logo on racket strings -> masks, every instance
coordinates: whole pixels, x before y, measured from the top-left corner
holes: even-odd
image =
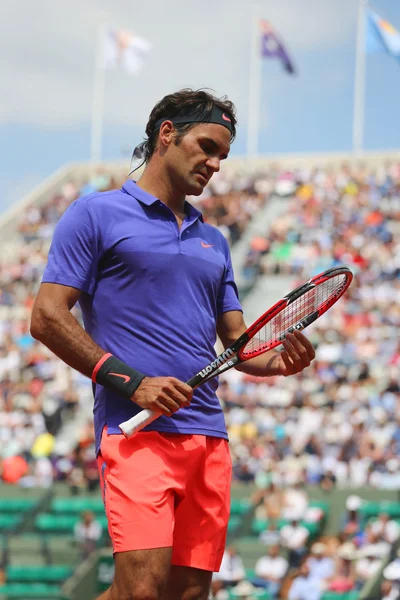
[[[216,368],[221,366],[233,356],[234,356],[234,352],[230,349],[226,349],[215,361],[212,362],[205,368],[198,373],[202,378],[204,378],[208,375]]]
[[[294,330],[300,331],[304,329],[307,325],[307,321],[300,321],[295,325],[289,328],[278,337],[278,341],[279,339],[281,341],[285,339],[287,334],[289,333],[293,333]]]

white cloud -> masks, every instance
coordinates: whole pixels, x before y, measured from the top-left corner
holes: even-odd
[[[108,72],[105,102],[105,115],[109,123],[144,124],[152,105],[164,94],[184,86],[209,87],[232,96],[239,108],[245,109],[247,101],[249,50],[251,24],[249,2],[245,0],[151,0],[144,2],[129,0],[114,0],[107,5],[104,0],[106,22],[134,31],[153,42],[154,48],[141,75],[133,78],[120,72]],[[89,120],[92,109],[92,91],[96,26],[99,15],[99,0],[71,0],[64,2],[49,0],[9,0],[7,8],[3,4],[0,25],[0,122],[21,122],[49,127],[57,127]],[[271,0],[263,3],[259,14],[272,22],[294,53],[338,46],[346,41],[354,28],[355,0]]]

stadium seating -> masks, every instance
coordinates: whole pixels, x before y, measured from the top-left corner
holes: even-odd
[[[60,565],[46,565],[42,566],[8,566],[6,570],[6,579],[8,583],[21,582],[31,582],[54,583],[59,583],[65,580],[72,574],[73,570],[70,566]]]
[[[22,523],[23,517],[19,515],[13,514],[4,513],[0,513],[0,531],[7,531],[12,529],[16,526]]]
[[[64,533],[71,533],[74,527],[79,520],[79,516],[72,514],[64,514],[40,513],[35,520],[35,526],[38,531],[42,532],[63,534]],[[97,517],[97,519],[106,530],[107,527],[107,516],[104,514]]]
[[[258,519],[254,518],[252,525],[252,532],[257,535],[258,535],[268,528],[270,521],[267,519]],[[322,529],[319,523],[308,522],[303,520],[299,522],[310,532],[310,541],[314,539]],[[279,530],[290,522],[286,519],[277,519],[277,527]]]
[[[19,497],[15,498],[0,498],[0,513],[24,513],[30,511],[34,509],[38,506],[38,500],[30,498],[24,498]]]
[[[59,514],[78,514],[84,511],[90,511],[100,515],[104,513],[104,505],[101,496],[97,496],[95,497],[84,497],[62,498],[56,498],[52,500],[50,507],[52,512]]]
[[[359,596],[359,592],[355,591],[350,591],[345,593],[341,593],[333,592],[328,591],[323,594],[321,600],[357,600]]]
[[[232,498],[231,503],[231,515],[243,515],[247,513],[251,508],[252,506],[251,502],[249,498],[244,498],[236,499]]]
[[[43,583],[15,583],[13,584],[8,584],[0,587],[0,599],[9,598],[14,598],[19,600],[23,600],[33,598],[44,600],[70,600],[62,596],[62,592],[60,587],[52,585],[48,585]]]
[[[238,528],[242,522],[241,516],[237,515],[231,515],[229,520],[228,527],[228,532],[230,533],[234,533]]]
[[[362,505],[359,510],[361,515],[363,516],[365,520],[378,516],[378,514],[382,513],[386,513],[392,518],[396,519],[400,519],[400,503],[390,502],[383,502],[367,502]]]

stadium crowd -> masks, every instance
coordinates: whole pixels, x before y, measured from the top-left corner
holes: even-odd
[[[384,578],[380,598],[384,597],[385,593],[392,594],[388,599],[400,597],[400,560],[394,556],[394,548],[400,538],[400,523],[383,511],[374,518],[366,519],[360,510],[364,503],[363,499],[356,495],[348,496],[346,503],[346,510],[342,517],[338,535],[325,537],[324,541],[316,541],[309,545],[310,532],[299,520],[311,522],[316,516],[309,507],[306,491],[300,487],[295,491],[288,488],[276,498],[276,491],[272,490],[272,501],[269,493],[264,496],[270,507],[264,502],[259,505],[255,515],[269,515],[272,525],[259,536],[266,546],[265,554],[256,561],[252,572],[246,572],[242,558],[234,545],[226,547],[220,572],[213,576],[213,593],[216,600],[230,598],[228,590],[233,588],[238,597],[257,597],[252,595],[259,588],[266,589],[272,598],[280,597],[281,587],[286,578],[287,584],[285,597],[289,600],[320,600],[326,591],[341,593],[361,590],[366,583],[370,582],[387,561],[392,557],[383,572]],[[278,530],[276,526],[277,520],[289,515],[288,523]],[[299,513],[296,500],[301,508]]]
[[[224,404],[234,460],[234,475],[238,480],[272,481],[278,485],[292,483],[298,479],[327,486],[350,483],[356,487],[367,484],[379,488],[398,489],[400,482],[400,346],[398,332],[400,319],[400,165],[394,165],[373,173],[363,168],[352,170],[346,166],[335,174],[319,169],[310,172],[296,171],[291,174],[294,188],[290,197],[281,200],[287,204],[284,214],[274,222],[265,237],[266,246],[259,252],[256,262],[260,273],[291,273],[296,284],[325,269],[341,264],[349,266],[355,274],[355,280],[343,299],[306,331],[316,348],[316,359],[304,373],[292,378],[259,380],[231,371],[225,374],[219,393]],[[250,253],[254,258],[254,239]]]
[[[78,196],[97,191],[107,191],[121,186],[123,182],[100,172],[82,186],[71,181],[62,186],[59,192],[42,206],[33,205],[28,207],[21,216],[17,234],[12,243],[4,246],[0,264],[0,473],[3,481],[28,486],[50,486],[53,481],[67,481],[76,492],[87,488],[92,489],[98,485],[97,468],[95,463],[91,419],[83,424],[81,436],[75,448],[66,448],[55,440],[63,425],[74,417],[85,405],[85,413],[92,402],[90,382],[64,365],[43,346],[32,338],[29,332],[30,311],[46,263],[48,251],[54,229],[64,211]],[[227,176],[219,175],[198,202],[207,221],[219,227],[233,245],[240,238],[253,214],[268,196],[255,188],[254,183],[245,178],[235,182],[235,187]],[[79,308],[74,308],[74,315],[79,318]]]
[[[287,569],[297,569],[290,598],[312,600],[309,582],[317,577],[322,583],[318,590],[358,588],[376,569],[394,539],[370,526],[365,532],[344,524],[335,549],[315,546],[307,559],[307,533],[301,530],[300,519],[311,518],[304,484],[317,485],[327,491],[336,486],[370,486],[382,489],[400,488],[400,344],[398,334],[400,315],[400,164],[387,165],[378,169],[344,166],[336,172],[324,169],[283,171],[275,168],[257,175],[219,174],[197,201],[206,221],[219,227],[233,245],[238,241],[252,218],[273,194],[286,204],[284,214],[266,226],[265,235],[252,238],[242,273],[251,282],[262,276],[293,275],[293,286],[325,268],[346,263],[353,271],[356,278],[347,294],[329,313],[309,328],[308,334],[316,349],[316,359],[305,372],[293,378],[260,380],[231,370],[220,380],[219,397],[224,407],[231,445],[234,480],[256,484],[257,513],[272,519],[287,518],[289,530],[276,532],[274,526],[260,535],[268,547],[266,556],[255,565],[255,579],[247,585],[262,584],[276,595]],[[67,481],[76,493],[98,486],[91,422],[84,420],[75,446],[66,450],[56,440],[64,425],[92,402],[90,382],[64,365],[29,335],[29,314],[45,264],[53,229],[67,206],[81,194],[118,187],[123,183],[101,173],[83,187],[69,181],[44,207],[30,206],[21,216],[17,240],[0,260],[0,474],[3,481],[28,486],[50,486],[54,480]],[[215,597],[223,597],[222,575],[215,583]],[[387,580],[388,598],[395,598]],[[240,586],[245,581],[243,573],[236,579]],[[280,557],[280,548],[287,550],[287,558]]]

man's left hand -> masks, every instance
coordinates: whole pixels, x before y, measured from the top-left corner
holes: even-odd
[[[310,365],[315,356],[315,351],[310,341],[300,332],[295,330],[293,334],[287,334],[286,338],[282,343],[284,350],[272,358],[270,364],[274,372],[279,375],[288,376],[301,372]]]

